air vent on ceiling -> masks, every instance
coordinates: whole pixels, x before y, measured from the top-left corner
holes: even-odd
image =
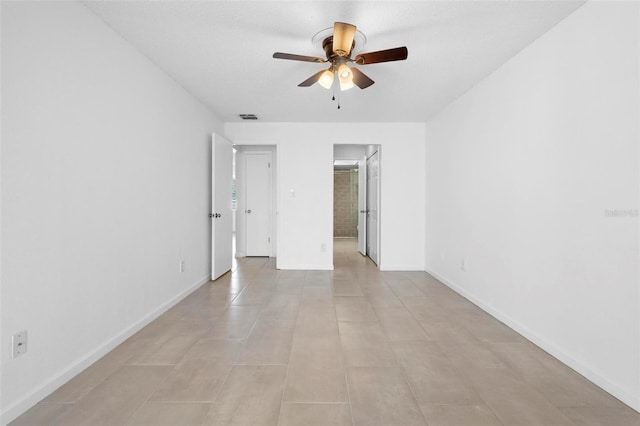
[[[254,114],[239,114],[240,118],[241,118],[244,120],[258,120],[258,117]]]

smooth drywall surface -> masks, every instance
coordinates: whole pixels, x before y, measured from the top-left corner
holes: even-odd
[[[430,121],[427,125],[427,170],[426,269],[634,408],[640,408],[639,297],[639,75],[638,3],[628,2],[591,2],[583,6]]]
[[[3,422],[7,422],[46,395],[139,327],[208,279],[210,272],[210,184],[211,132],[223,128],[210,112],[79,3],[63,2],[2,2],[2,305],[1,374]],[[28,330],[28,353],[11,360],[11,334],[23,330]],[[186,272],[179,273],[179,260],[185,260]]]
[[[315,123],[226,123],[224,132],[234,144],[277,144],[278,208],[277,232],[278,236],[277,265],[283,269],[333,269],[333,171],[334,144],[379,144],[381,148],[380,172],[381,192],[381,231],[380,270],[424,270],[424,247],[425,141],[424,124],[416,123],[321,124]]]

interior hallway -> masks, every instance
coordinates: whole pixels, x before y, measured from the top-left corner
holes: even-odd
[[[278,271],[272,258],[238,258],[238,268],[216,281],[208,283],[19,418],[11,425],[189,425],[212,424],[255,425],[503,425],[640,425],[639,415],[423,272],[379,272],[371,261],[357,253],[354,240],[335,240],[335,271]]]

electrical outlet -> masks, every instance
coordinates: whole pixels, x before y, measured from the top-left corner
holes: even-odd
[[[179,264],[179,269],[181,273],[185,272],[185,261],[183,260],[181,260]]]
[[[463,257],[461,260],[460,267],[460,268],[462,271],[466,271],[466,261]]]
[[[327,246],[326,248],[326,243],[322,243],[320,247],[320,251],[322,252],[326,252]]]
[[[12,335],[12,358],[16,358],[26,353],[27,349],[27,331],[25,330]]]

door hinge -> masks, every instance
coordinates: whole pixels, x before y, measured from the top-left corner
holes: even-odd
[[[269,161],[268,163],[268,167],[269,169],[271,165]]]
[[[268,243],[270,243],[270,237],[268,237]]]

